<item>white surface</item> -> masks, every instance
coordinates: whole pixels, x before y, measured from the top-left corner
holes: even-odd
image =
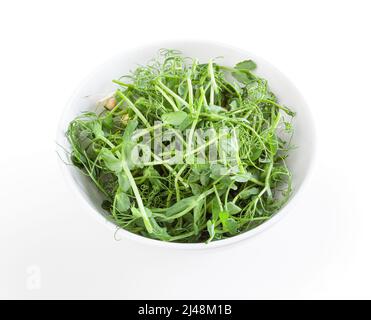
[[[0,53],[1,123],[0,192],[1,196],[0,251],[0,298],[284,298],[371,298],[370,252],[371,236],[371,216],[369,203],[370,159],[370,93],[371,50],[368,39],[371,26],[369,1],[227,1],[189,1],[175,5],[173,1],[63,1],[36,1],[6,1],[0,4],[0,35],[2,46]],[[256,237],[233,246],[204,252],[190,252],[151,248],[127,240],[115,241],[112,232],[88,216],[87,209],[69,189],[57,165],[54,136],[60,114],[69,97],[82,78],[100,63],[124,48],[176,37],[198,38],[222,41],[255,52],[283,71],[302,92],[315,116],[318,135],[318,160],[310,183],[295,210],[270,229]]]
[[[315,154],[315,135],[314,122],[309,107],[295,85],[276,68],[263,59],[245,50],[214,42],[206,41],[182,40],[184,41],[163,41],[131,49],[124,50],[101,65],[89,75],[75,91],[63,113],[57,129],[57,149],[61,157],[60,163],[63,174],[67,177],[71,187],[90,207],[89,212],[96,218],[119,236],[153,246],[180,249],[210,249],[227,245],[249,238],[268,228],[279,220],[291,210],[296,209],[297,195],[304,192],[302,187],[305,183],[313,166]],[[187,57],[196,57],[202,63],[207,63],[212,57],[224,57],[218,61],[227,66],[233,66],[237,63],[248,58],[253,60],[257,65],[256,74],[268,80],[271,89],[282,104],[290,106],[297,114],[293,122],[295,129],[295,135],[291,141],[292,145],[301,147],[293,149],[286,163],[293,175],[293,192],[287,204],[268,221],[249,231],[233,237],[219,241],[215,241],[208,244],[202,243],[175,243],[155,240],[136,235],[121,228],[117,230],[117,225],[106,219],[107,213],[101,206],[104,198],[89,178],[74,167],[65,165],[71,161],[65,150],[71,151],[71,146],[65,134],[69,124],[75,117],[88,110],[97,112],[97,101],[113,92],[119,86],[112,84],[112,79],[117,79],[133,70],[139,65],[144,65],[154,58],[158,53],[159,48],[169,48],[177,50]]]

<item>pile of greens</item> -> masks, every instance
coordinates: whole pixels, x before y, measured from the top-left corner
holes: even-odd
[[[208,63],[199,63],[197,59],[190,59],[173,50],[161,50],[158,57],[145,66],[140,66],[128,75],[113,81],[119,87],[114,94],[101,102],[106,107],[100,113],[86,112],[77,117],[70,123],[67,134],[71,147],[71,162],[85,173],[104,195],[103,207],[117,226],[146,237],[166,241],[195,243],[224,239],[252,229],[270,218],[286,203],[291,192],[291,173],[284,162],[291,148],[290,143],[292,132],[291,120],[294,114],[290,109],[279,104],[274,94],[270,91],[266,80],[255,75],[252,71],[257,67],[252,60],[243,61],[232,67],[221,66],[211,59]],[[143,129],[153,132],[158,126],[181,134],[188,158],[182,163],[172,164],[153,153],[151,162],[143,164],[132,162],[129,155],[134,145],[131,137],[136,130]],[[196,129],[217,129],[227,127],[237,134],[236,158],[222,158],[212,162],[196,163],[188,159],[194,152],[193,141]]]

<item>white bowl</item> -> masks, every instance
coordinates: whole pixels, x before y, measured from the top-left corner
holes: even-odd
[[[252,58],[258,65],[256,73],[268,80],[270,88],[277,96],[280,103],[290,106],[297,114],[294,121],[295,132],[293,142],[298,148],[292,151],[287,163],[293,174],[293,181],[294,191],[288,203],[268,221],[249,231],[230,238],[212,242],[208,244],[201,243],[189,244],[164,242],[143,237],[122,229],[118,230],[115,224],[106,219],[107,213],[101,208],[102,196],[88,178],[80,173],[75,167],[66,165],[61,160],[61,168],[73,187],[84,201],[90,206],[90,212],[114,232],[117,230],[117,235],[151,245],[173,248],[193,249],[212,248],[228,245],[251,237],[271,226],[293,207],[298,194],[308,176],[314,157],[315,136],[313,120],[309,109],[302,96],[291,82],[277,69],[261,58],[245,50],[218,43],[201,41],[168,41],[124,51],[99,67],[80,85],[68,103],[60,121],[57,134],[57,143],[68,150],[70,149],[65,133],[69,123],[72,119],[83,111],[96,110],[96,101],[115,90],[116,86],[112,83],[112,79],[116,79],[134,69],[139,64],[145,64],[155,56],[161,48],[177,49],[187,56],[196,57],[202,62],[206,62],[211,58],[223,56],[223,64],[232,66],[239,61]]]

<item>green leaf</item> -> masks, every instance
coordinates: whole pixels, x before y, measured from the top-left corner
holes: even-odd
[[[179,201],[166,210],[165,214],[170,217],[187,209],[188,208],[194,207],[197,203],[198,196],[192,196],[183,199]]]
[[[253,74],[246,70],[240,70],[238,71],[232,72],[232,76],[238,81],[241,83],[246,84],[248,84],[255,80],[255,76]]]
[[[109,196],[113,198],[115,196],[118,185],[118,180],[116,174],[112,172],[104,171],[102,171],[98,178],[98,182],[106,191]]]
[[[100,157],[103,161],[105,165],[109,170],[117,173],[121,171],[122,169],[122,165],[121,160],[115,157],[111,151],[106,148],[102,148],[102,149],[100,153]]]
[[[226,206],[226,210],[228,211],[230,215],[233,215],[240,212],[241,210],[241,208],[237,206],[237,205],[232,202],[228,202]]]
[[[235,110],[238,106],[238,102],[235,100],[233,100],[229,105],[231,108],[231,110]]]
[[[188,181],[191,183],[194,183],[200,181],[200,175],[193,172],[189,175]]]
[[[263,151],[263,148],[260,146],[253,146],[250,153],[250,157],[251,161],[256,161],[261,155]]]
[[[116,195],[116,205],[117,209],[121,212],[123,212],[127,211],[130,207],[130,200],[126,193],[122,192],[118,192]]]
[[[278,149],[278,141],[276,135],[273,133],[272,133],[268,135],[266,139],[268,145],[271,153],[274,154],[276,154]]]
[[[76,132],[77,137],[79,146],[84,150],[85,150],[92,144],[93,138],[91,133],[89,130],[83,129],[83,130]]]
[[[209,242],[214,238],[215,234],[215,225],[212,221],[208,220],[207,223],[207,228],[209,235],[209,239],[206,241]]]
[[[200,181],[202,185],[203,186],[209,185],[208,184],[210,180],[209,175],[209,174],[204,172],[200,175]]]
[[[219,177],[227,175],[228,171],[228,169],[224,166],[220,164],[212,164],[210,168],[211,170],[211,175],[215,177]]]
[[[98,121],[94,121],[90,123],[89,126],[92,131],[97,138],[104,136],[104,133],[102,129],[102,123]]]
[[[102,121],[102,128],[107,130],[108,131],[112,130],[113,128],[113,124],[114,124],[113,120],[113,116],[112,114],[108,114]]]
[[[245,189],[239,193],[239,198],[244,199],[244,200],[248,198],[253,195],[255,195],[259,193],[259,189],[255,187],[249,189]]]
[[[161,118],[163,122],[176,126],[177,126],[181,125],[183,121],[187,118],[188,114],[186,112],[182,111],[174,111],[176,112],[171,112],[163,114],[162,114]]]
[[[218,199],[215,197],[214,197],[211,204],[212,216],[212,221],[217,221],[221,212],[222,212],[222,208],[220,206]]]
[[[133,140],[133,135],[138,125],[138,121],[134,119],[129,121],[124,132],[122,142],[121,156],[123,159],[127,164],[129,168],[129,169],[133,169],[136,164],[132,162],[131,155],[131,153],[136,144]]]
[[[128,145],[133,144],[132,137],[138,125],[138,121],[134,119],[129,121],[125,129],[123,136],[123,143],[122,145],[124,149],[128,147]]]
[[[226,211],[220,211],[219,213],[219,217],[222,222],[226,221],[230,216],[230,214]]]
[[[126,192],[131,189],[130,183],[128,178],[123,171],[117,175],[118,179],[119,186],[122,191],[125,192]]]
[[[251,60],[245,60],[236,64],[235,69],[245,69],[250,71],[255,70],[257,66],[255,62]]]
[[[182,131],[186,129],[191,125],[193,121],[192,117],[188,115],[181,123],[178,128],[178,129]]]
[[[224,226],[227,231],[233,235],[237,233],[239,225],[237,221],[232,218],[228,218],[224,223]]]
[[[257,77],[250,72],[251,71],[255,69],[256,69],[257,65],[251,60],[246,60],[236,64],[235,69],[239,70],[238,71],[232,72],[232,76],[241,83],[248,84],[255,80]]]
[[[192,190],[193,195],[197,196],[201,194],[202,192],[202,188],[199,184],[195,183],[190,183],[190,186]]]
[[[240,173],[234,176],[234,181],[238,182],[242,182],[243,183],[247,182],[251,179],[252,175],[252,174],[248,172],[246,173]]]
[[[226,211],[222,211],[221,213],[220,211],[219,217],[222,223],[223,227],[224,230],[232,234],[234,234],[237,232],[238,228],[238,224],[231,216],[230,218],[230,213]]]
[[[206,106],[206,108],[209,112],[214,113],[222,113],[227,111],[226,109],[220,106],[214,105],[210,105],[212,106]]]
[[[199,231],[198,222],[202,215],[203,211],[203,207],[204,203],[202,202],[200,202],[193,210],[193,217],[194,223],[193,223],[196,235],[197,233],[198,235]]]

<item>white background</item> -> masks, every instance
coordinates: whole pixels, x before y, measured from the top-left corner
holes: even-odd
[[[254,298],[371,298],[371,222],[370,199],[371,58],[370,35],[371,25],[369,1],[192,1],[41,1],[2,1],[0,5],[0,138],[0,298],[122,298],[126,299],[163,298],[225,298],[249,299]],[[311,179],[295,209],[275,226],[254,238],[230,247],[208,251],[189,252],[147,247],[127,240],[115,241],[112,232],[87,214],[88,208],[69,188],[62,176],[58,164],[54,139],[59,118],[66,102],[79,82],[95,67],[122,49],[154,41],[180,38],[217,40],[252,51],[274,64],[292,80],[304,95],[314,114],[318,139],[317,160]]]

